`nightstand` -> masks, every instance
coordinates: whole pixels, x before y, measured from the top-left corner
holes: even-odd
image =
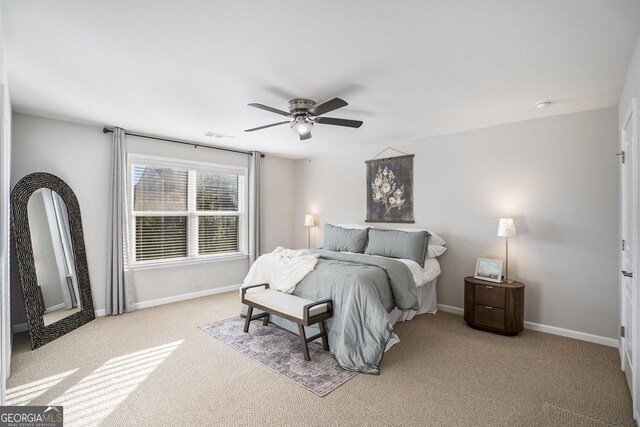
[[[524,284],[516,281],[512,283],[496,283],[482,280],[471,277],[464,278],[465,287],[464,319],[472,328],[504,335],[517,335],[524,327]]]

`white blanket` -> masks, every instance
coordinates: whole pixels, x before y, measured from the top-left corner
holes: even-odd
[[[418,263],[412,260],[404,259],[397,259],[401,262],[408,266],[412,273],[417,288],[420,287],[430,282],[438,277],[441,273],[441,269],[438,261],[434,258],[427,258],[423,269]]]
[[[261,255],[253,264],[244,280],[243,287],[256,284],[269,283],[271,289],[275,289],[283,292],[290,293],[294,291],[296,285],[310,272],[314,269],[318,261],[319,254],[315,254],[305,250],[298,250],[286,249],[282,247],[277,247],[272,253]]]

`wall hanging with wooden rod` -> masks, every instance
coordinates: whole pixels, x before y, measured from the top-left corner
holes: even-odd
[[[414,223],[413,201],[413,154],[408,154],[391,147],[387,147],[371,159],[365,161],[366,169],[366,188],[367,194],[366,217],[365,222],[382,223]],[[399,156],[382,158],[377,158],[388,150],[392,150],[400,154]]]

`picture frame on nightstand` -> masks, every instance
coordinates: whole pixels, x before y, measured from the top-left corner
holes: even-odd
[[[502,280],[503,262],[502,260],[487,259],[483,258],[478,258],[477,261],[474,276],[474,278],[497,283],[501,283]]]

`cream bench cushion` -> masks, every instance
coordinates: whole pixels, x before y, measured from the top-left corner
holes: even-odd
[[[258,291],[248,292],[244,295],[245,300],[274,310],[279,312],[301,320],[304,318],[304,306],[314,303],[315,301],[307,299],[297,296],[270,289],[267,289]],[[311,317],[327,312],[327,303],[310,308],[309,315]]]

